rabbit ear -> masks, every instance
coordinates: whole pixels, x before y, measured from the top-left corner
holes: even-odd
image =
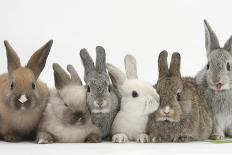
[[[118,86],[123,84],[126,79],[126,75],[119,69],[113,65],[108,63],[107,64],[106,66],[110,76],[112,82],[115,87],[119,87]]]
[[[51,47],[53,43],[53,40],[48,41],[44,46],[43,46],[34,53],[29,60],[26,66],[27,68],[31,69],[34,74],[36,79],[37,79],[45,66],[47,58],[49,54]]]
[[[137,70],[136,59],[131,55],[126,55],[124,60],[126,73],[128,79],[138,79],[137,74]]]
[[[80,78],[74,67],[72,65],[68,65],[67,68],[67,69],[71,76],[71,82],[79,85],[82,85],[81,79]]]
[[[177,76],[181,77],[180,70],[180,64],[181,58],[179,53],[177,52],[173,53],[172,56],[170,66],[169,72],[172,76],[175,75],[173,76]]]
[[[167,59],[168,54],[167,51],[162,51],[159,55],[158,62],[159,74],[159,78],[164,77],[162,76],[167,76],[169,73]]]
[[[11,46],[8,41],[5,40],[4,43],[6,49],[6,53],[8,66],[8,70],[9,76],[12,76],[13,71],[20,67],[21,67],[20,59],[19,58],[15,51]]]
[[[106,72],[106,58],[105,49],[103,47],[99,46],[97,46],[96,49],[96,69],[99,73]]]
[[[95,71],[95,68],[94,63],[87,50],[86,49],[82,49],[80,52],[80,56],[82,60],[85,72],[85,78],[90,72]]]
[[[223,48],[230,52],[232,52],[232,47],[231,49],[232,45],[232,35],[226,42]]]
[[[206,20],[204,20],[205,30],[205,44],[207,52],[207,54],[210,54],[211,51],[215,49],[220,48],[219,42],[217,37],[215,33],[210,26]]]
[[[71,80],[69,76],[62,68],[59,64],[55,63],[53,64],[54,76],[55,86],[57,89],[61,89],[65,86],[69,84]]]

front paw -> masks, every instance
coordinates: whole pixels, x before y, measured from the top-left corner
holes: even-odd
[[[4,136],[4,140],[7,142],[13,142],[13,143],[21,141],[21,137],[16,136],[12,136],[8,135],[9,136]]]
[[[124,134],[117,134],[112,137],[112,142],[115,143],[127,143],[128,141],[128,137]]]
[[[44,132],[43,132],[38,135],[36,140],[37,144],[51,144],[55,142],[54,138],[53,137],[53,136],[48,133]]]
[[[161,143],[166,141],[160,136],[158,136],[156,137],[151,138],[151,142],[154,143]]]
[[[101,142],[101,137],[97,134],[91,134],[88,136],[87,137],[85,141],[87,143],[97,143]]]
[[[149,137],[147,134],[141,134],[137,137],[136,142],[139,143],[149,143],[150,142]]]
[[[221,135],[212,134],[209,138],[209,139],[214,140],[221,140],[225,138],[223,137],[225,136]]]
[[[173,142],[181,143],[184,142],[189,142],[193,140],[193,138],[189,136],[180,136],[175,138],[174,138]]]

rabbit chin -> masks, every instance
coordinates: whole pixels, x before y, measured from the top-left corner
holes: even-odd
[[[160,117],[155,120],[158,122],[178,122],[178,121],[170,117]]]

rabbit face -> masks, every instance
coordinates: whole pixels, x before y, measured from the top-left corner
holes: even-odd
[[[129,113],[133,113],[137,115],[147,115],[153,112],[158,109],[159,103],[157,100],[159,100],[156,91],[151,85],[146,82],[134,79],[135,80],[130,80],[126,81],[123,85],[119,87],[119,91],[121,95],[121,111],[126,111]]]
[[[111,98],[112,100],[110,92],[111,90],[109,82],[108,75],[102,74],[94,74],[96,75],[92,78],[88,80],[87,87],[87,102],[90,109],[92,113],[106,113],[110,112],[111,104],[109,103],[112,103]]]
[[[232,85],[231,83],[232,77],[231,69],[232,61],[231,49],[232,41],[232,37],[229,38],[226,43],[225,43],[223,48],[220,47],[219,42],[216,35],[206,20],[204,21],[205,27],[205,44],[207,53],[208,63],[206,67],[206,80],[209,88],[217,91],[226,90],[230,89]]]
[[[15,70],[11,79],[12,79],[9,83],[8,89],[6,90],[7,92],[7,94],[5,98],[5,102],[3,102],[7,104],[8,108],[9,106],[12,110],[21,111],[26,111],[34,108],[39,105],[39,103],[40,95],[36,89],[40,89],[41,88],[37,88],[37,83],[35,79],[34,74],[29,69],[25,68],[20,68],[16,70]]]

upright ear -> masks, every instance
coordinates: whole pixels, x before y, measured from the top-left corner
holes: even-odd
[[[95,68],[94,63],[87,50],[86,49],[82,49],[80,52],[80,56],[82,60],[84,68],[85,74],[85,80],[86,82],[86,78],[90,72],[95,71]]]
[[[67,65],[67,69],[71,76],[71,82],[77,84],[78,85],[82,85],[81,79],[80,78],[74,67],[71,65]]]
[[[103,47],[99,46],[97,46],[96,49],[96,68],[97,72],[102,73],[102,72],[106,72],[106,58],[105,49]]]
[[[13,71],[20,67],[21,67],[20,59],[19,58],[15,51],[11,46],[8,41],[5,40],[4,43],[6,49],[6,53],[8,66],[8,73],[11,78],[12,76]]]
[[[54,76],[55,86],[57,89],[61,89],[67,85],[71,82],[71,80],[68,74],[63,70],[59,64],[55,63],[53,64]]]
[[[121,85],[123,84],[126,79],[126,75],[119,69],[113,65],[108,63],[107,64],[106,66],[110,76],[111,80],[113,84],[116,88]]]
[[[135,60],[134,56],[130,55],[126,55],[124,60],[125,66],[126,75],[128,79],[138,79],[137,73],[137,69],[136,58]]]
[[[34,74],[36,79],[38,79],[39,76],[43,69],[44,69],[46,62],[48,56],[52,45],[53,44],[53,40],[48,41],[44,46],[43,46],[34,53],[29,60],[26,66],[27,68],[31,69]]]
[[[232,52],[232,47],[231,49],[232,45],[232,36],[230,36],[230,37],[226,42],[223,48],[230,52]]]
[[[159,76],[159,78],[161,78],[168,75],[169,73],[167,61],[167,57],[168,55],[167,51],[162,51],[159,55],[158,62]]]
[[[215,33],[210,26],[206,20],[204,20],[205,32],[205,45],[207,53],[207,55],[209,55],[211,51],[215,49],[220,48],[219,42],[217,37]]]
[[[180,62],[181,58],[179,53],[177,52],[173,53],[172,56],[170,66],[169,72],[172,76],[175,75],[173,76],[177,76],[181,77],[180,70]]]

